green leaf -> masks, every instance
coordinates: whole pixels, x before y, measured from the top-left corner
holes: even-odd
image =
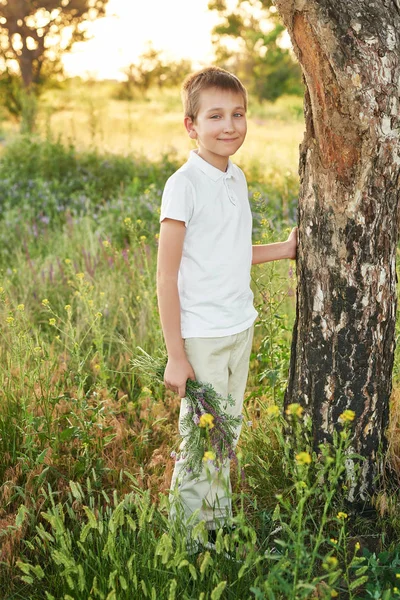
[[[77,501],[81,503],[83,500],[83,496],[82,489],[80,485],[71,480],[69,482],[70,489],[73,496]]]
[[[369,577],[367,576],[363,576],[359,578],[358,578],[349,585],[349,590],[352,591],[358,587],[359,587],[368,581]]]
[[[226,587],[227,583],[226,581],[221,581],[216,588],[215,587],[211,594],[211,600],[218,600],[220,599],[222,594]]]
[[[24,521],[26,516],[29,512],[25,505],[20,505],[20,506],[17,513],[16,518],[15,524],[17,528],[21,527]]]
[[[196,569],[193,564],[189,564],[188,568],[191,576],[194,581],[197,581],[197,573]]]
[[[175,578],[171,581],[169,593],[168,600],[175,600],[176,590],[177,586],[177,582]]]
[[[208,566],[213,564],[213,560],[211,556],[209,551],[206,551],[205,555],[204,553],[204,557],[200,566],[200,572],[202,577],[203,577]]]

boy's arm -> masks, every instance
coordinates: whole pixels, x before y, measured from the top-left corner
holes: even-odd
[[[263,245],[253,245],[252,264],[258,264],[283,259],[295,259],[297,251],[297,227],[292,229],[292,230],[288,238],[285,242],[280,242]]]
[[[181,333],[180,305],[178,289],[178,275],[186,229],[184,222],[172,219],[164,219],[161,224],[160,231],[157,270],[157,290],[160,318],[168,355],[168,360],[164,376],[166,388],[178,393],[180,397],[185,397],[186,383],[187,379],[195,379],[194,371],[187,358]]]

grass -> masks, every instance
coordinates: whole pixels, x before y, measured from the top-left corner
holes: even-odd
[[[48,91],[41,104],[38,125],[39,131],[43,137],[50,133],[55,138],[59,138],[66,144],[71,143],[80,150],[94,149],[103,153],[126,155],[131,153],[142,154],[152,161],[158,161],[162,155],[175,156],[181,162],[194,146],[184,130],[179,89],[151,90],[144,99],[140,97],[133,102],[113,100],[116,83],[108,82],[91,82],[84,84],[72,80],[64,84],[62,89]],[[245,146],[237,153],[236,160],[248,168],[262,164],[262,179],[269,180],[272,173],[297,172],[298,146],[303,136],[302,99],[294,96],[279,99],[275,104],[260,105],[254,100],[250,100],[248,134]],[[5,132],[11,132],[8,124]],[[11,130],[16,131],[16,125]]]
[[[3,598],[60,599],[67,600],[153,598],[211,599],[396,598],[400,566],[398,493],[390,483],[380,497],[377,519],[361,518],[346,508],[344,459],[352,424],[345,422],[334,446],[322,448],[320,460],[312,453],[308,424],[295,404],[290,417],[295,434],[290,453],[280,412],[287,373],[295,305],[293,265],[284,262],[254,267],[252,284],[259,315],[251,361],[245,410],[247,423],[241,437],[238,468],[232,470],[236,532],[232,538],[219,530],[215,552],[187,553],[186,534],[168,523],[168,490],[173,464],[170,454],[177,444],[178,399],[156,382],[132,371],[131,364],[139,345],[153,355],[163,345],[154,288],[160,196],[167,176],[178,166],[180,151],[152,157],[151,143],[147,154],[119,152],[117,144],[100,153],[89,134],[86,141],[73,138],[69,147],[47,135],[48,139],[9,137],[1,157],[0,258],[0,546],[0,587]],[[272,144],[276,163],[264,169],[248,155],[243,157],[254,218],[254,240],[264,242],[284,239],[295,221],[297,182],[292,164],[298,142],[293,134],[290,153]],[[258,107],[252,118],[270,122],[269,132],[302,129],[295,112],[282,99],[283,113],[275,106]],[[78,93],[72,88],[51,97],[60,104],[51,118],[51,130],[62,115],[66,131],[66,105],[71,107],[76,133],[89,128],[76,104]],[[393,478],[398,471],[398,390],[399,356],[395,354],[395,391],[392,402],[388,460]],[[164,110],[158,95],[133,105],[144,133]],[[172,93],[166,100],[170,119],[180,108]],[[239,564],[225,558],[236,547],[244,560]],[[127,138],[121,128],[111,126],[122,145]],[[206,534],[200,525],[192,534],[201,538]],[[116,111],[113,101],[103,109]],[[109,127],[99,116],[99,126]],[[270,554],[271,545],[281,553]]]

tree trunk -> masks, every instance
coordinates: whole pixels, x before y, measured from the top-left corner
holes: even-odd
[[[347,409],[354,410],[352,450],[366,458],[356,479],[352,460],[347,461],[351,502],[365,501],[374,493],[381,468],[381,450],[385,449],[395,343],[396,283],[395,257],[397,244],[400,159],[399,134],[400,36],[400,2],[395,0],[276,0],[276,5],[289,31],[294,48],[302,68],[306,86],[305,103],[306,133],[300,149],[300,173],[297,313],[293,336],[290,371],[285,403],[299,402],[312,418],[314,447],[331,439],[340,414]]]

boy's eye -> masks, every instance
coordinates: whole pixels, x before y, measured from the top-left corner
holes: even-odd
[[[243,113],[235,113],[234,116],[237,117],[243,117]]]
[[[216,119],[220,118],[220,115],[216,114],[217,115],[213,115],[209,118],[213,119]]]

